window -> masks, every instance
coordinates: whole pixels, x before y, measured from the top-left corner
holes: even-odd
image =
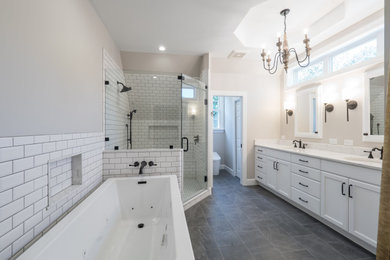
[[[183,84],[182,91],[182,98],[190,99],[194,99],[195,97],[195,88],[189,85]]]
[[[303,68],[297,71],[298,82],[302,82],[310,80],[319,76],[323,74],[324,70],[324,63],[325,62],[321,61],[308,66],[309,67]]]
[[[369,59],[374,58],[377,56],[377,39],[372,40],[359,45],[351,49],[349,49],[338,54],[332,57],[332,71],[337,71],[339,70],[358,63],[365,61]]]
[[[286,82],[286,89],[293,86],[316,78],[328,76],[328,75],[338,71],[371,59],[382,56],[384,52],[384,29],[380,28],[370,34],[364,36],[350,43],[313,60],[308,67],[304,68],[297,66],[291,69],[287,75]]]
[[[213,97],[213,126],[214,130],[223,130],[224,128],[224,97],[214,96]]]

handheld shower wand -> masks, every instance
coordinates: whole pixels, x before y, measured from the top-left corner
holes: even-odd
[[[127,114],[129,121],[128,133],[127,144],[127,149],[129,149],[129,145],[130,145],[130,149],[132,149],[132,122],[133,116],[136,112],[137,110],[135,109],[131,111],[130,111],[128,115]]]

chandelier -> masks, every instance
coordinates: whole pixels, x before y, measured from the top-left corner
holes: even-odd
[[[278,52],[275,54],[273,62],[272,62],[270,53],[266,54],[264,48],[262,49],[261,58],[262,56],[263,65],[264,69],[268,71],[271,75],[277,72],[279,62],[284,65],[284,69],[287,73],[290,55],[291,54],[295,55],[297,62],[300,67],[307,67],[310,63],[310,53],[311,49],[309,45],[310,40],[308,37],[307,32],[305,32],[305,37],[303,41],[305,48],[306,56],[303,60],[299,60],[298,54],[295,48],[289,48],[288,43],[286,29],[286,18],[290,11],[290,9],[283,9],[280,13],[284,18],[284,28],[283,43],[281,40],[281,36],[282,35],[278,34],[278,42],[275,44],[278,48]],[[271,61],[272,65],[271,67]]]

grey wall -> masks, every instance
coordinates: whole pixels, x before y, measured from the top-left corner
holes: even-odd
[[[235,133],[235,116],[234,97],[225,97],[225,144],[224,163],[225,165],[234,171],[234,161]]]
[[[97,132],[102,131],[103,106],[102,57],[102,48],[106,49],[118,64],[121,64],[120,54],[116,46],[88,0],[37,0],[33,1],[13,0],[2,0],[0,11],[0,72],[0,136],[12,136],[44,134],[88,132]]]
[[[139,72],[162,73],[171,73],[176,74],[183,73],[188,75],[192,77],[200,77],[202,67],[205,68],[205,64],[207,64],[208,59],[202,57],[204,56],[186,55],[160,54],[148,53],[124,52],[122,51],[121,54],[123,67],[124,71]]]

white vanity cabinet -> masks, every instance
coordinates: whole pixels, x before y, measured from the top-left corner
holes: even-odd
[[[381,172],[380,168],[360,165],[320,156],[308,153],[292,152],[287,149],[278,149],[271,146],[256,146],[256,180],[262,185],[273,190],[277,194],[282,195],[289,201],[314,213],[315,217],[332,227],[330,223],[342,229],[350,235],[359,239],[361,245],[373,252],[376,246],[379,208],[380,186]]]
[[[358,237],[371,245],[376,246],[379,209],[380,187],[376,185],[374,185],[337,175],[324,172],[322,172],[322,199],[321,214],[325,219]]]
[[[282,195],[290,198],[291,188],[291,184],[290,163],[276,158],[268,157],[266,159],[267,185],[278,192]]]
[[[282,195],[290,199],[291,193],[291,187],[290,158],[290,154],[285,152],[279,152],[275,150],[260,148],[256,147],[255,152],[255,158],[256,180],[261,183],[276,191]]]

